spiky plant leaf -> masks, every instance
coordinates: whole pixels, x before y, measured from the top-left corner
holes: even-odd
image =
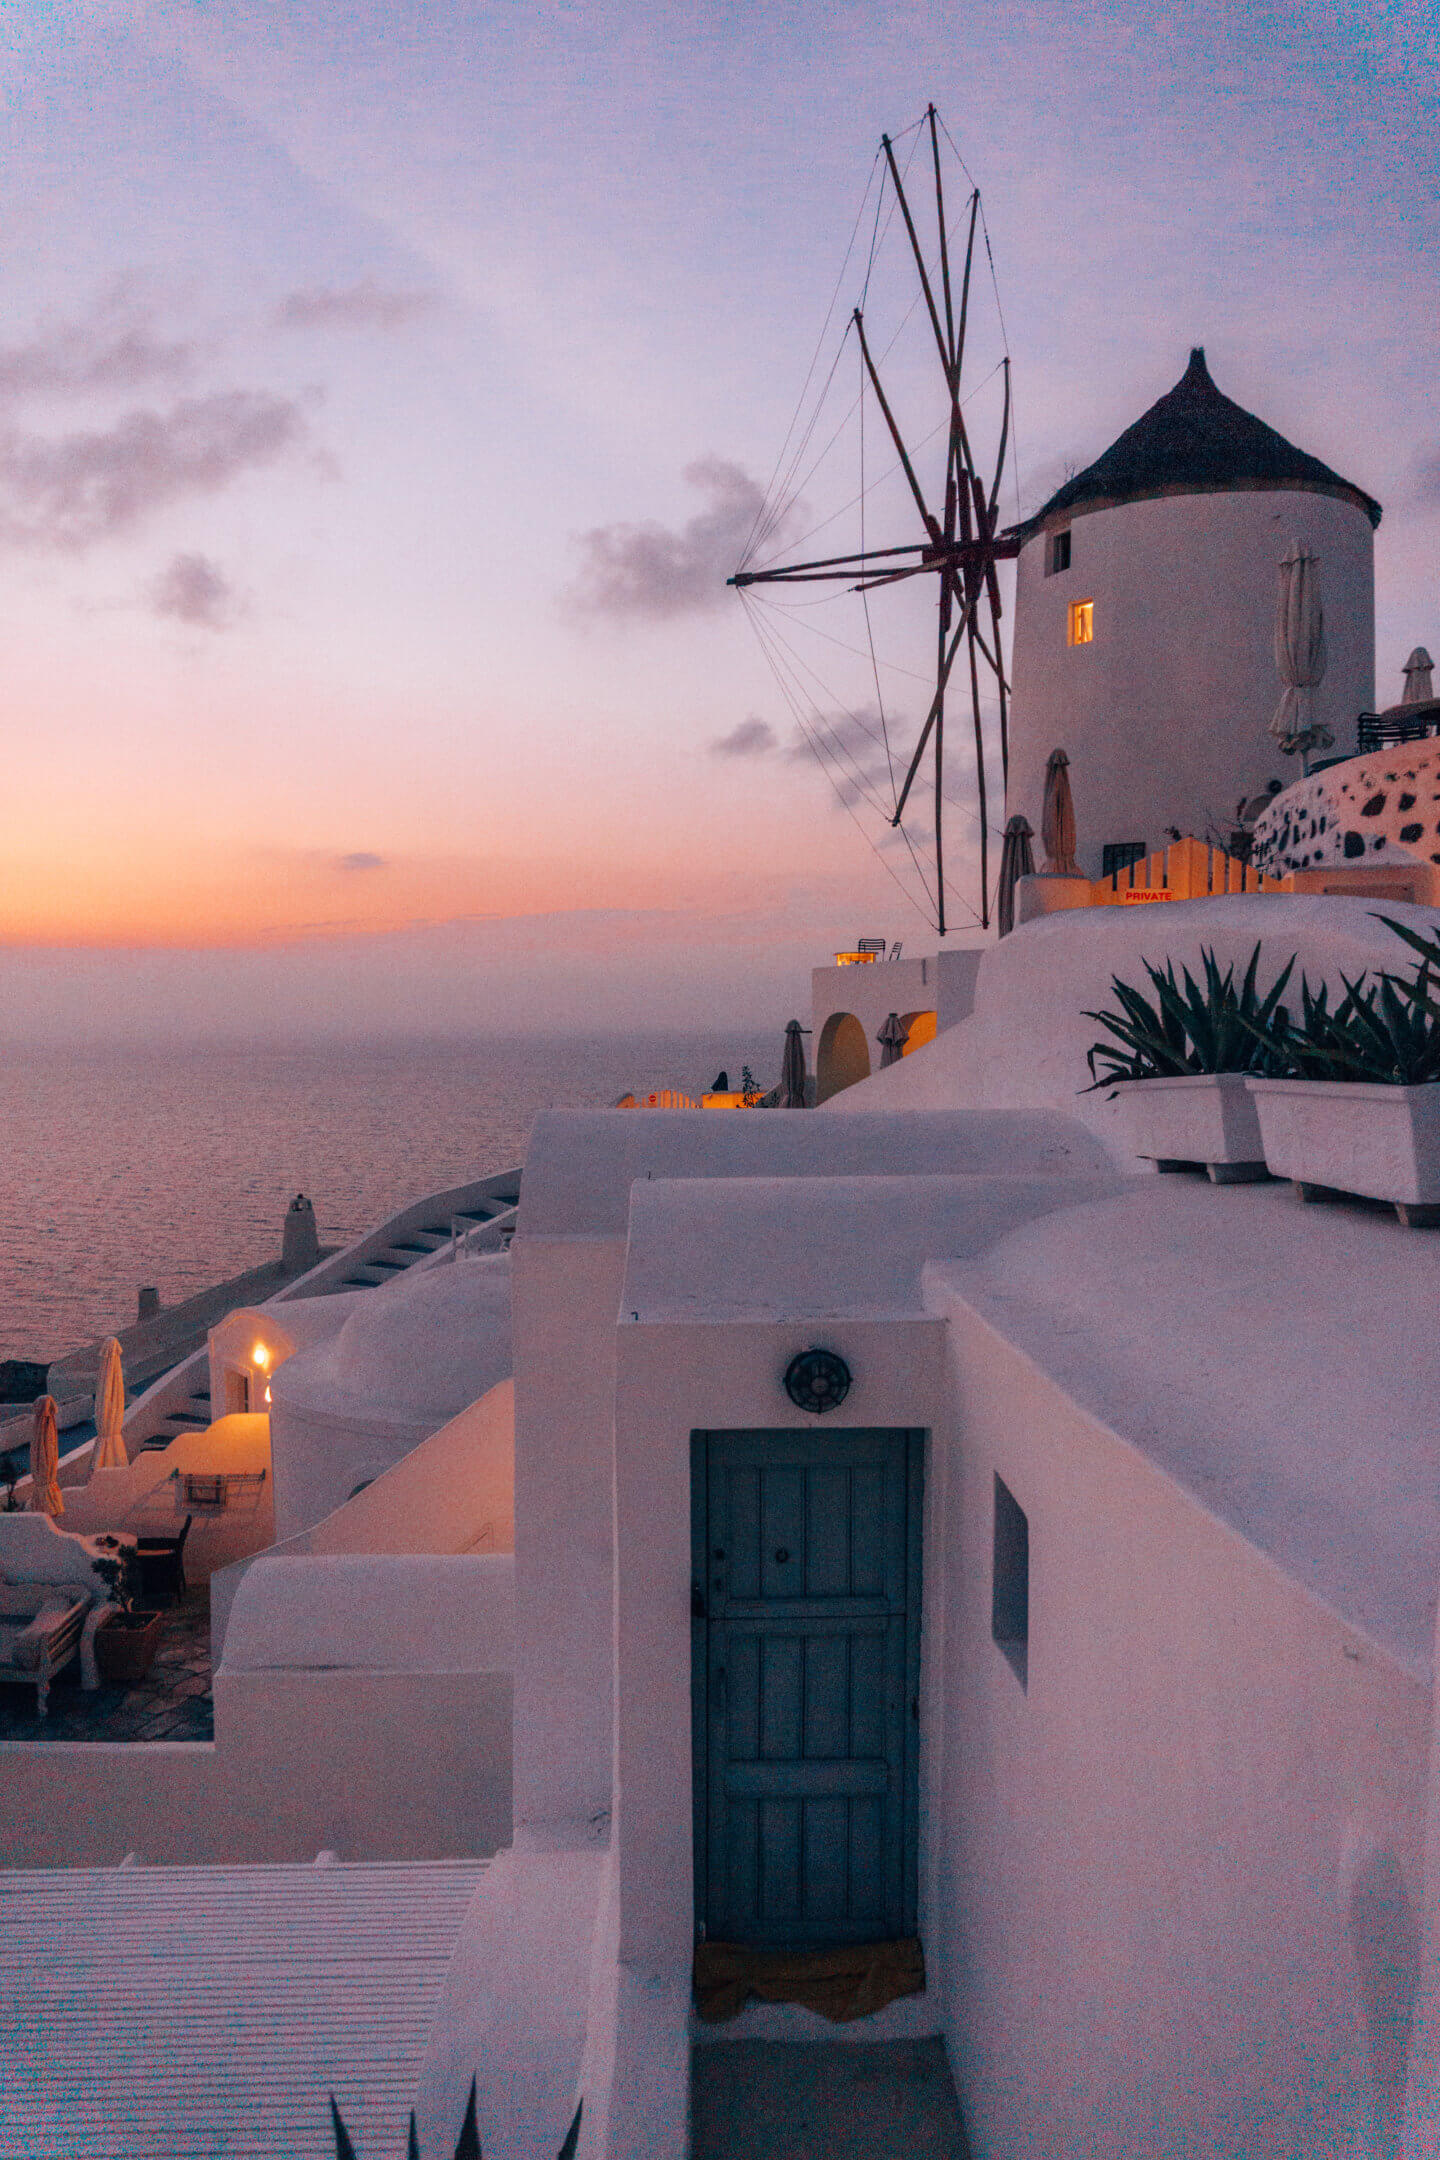
[[[1154,998],[1112,976],[1112,989],[1119,1011],[1088,1012],[1115,1040],[1093,1044],[1087,1055],[1093,1089],[1123,1081],[1206,1073],[1270,1073],[1280,1070],[1279,1044],[1288,1029],[1288,1013],[1280,1002],[1296,963],[1293,954],[1263,998],[1257,988],[1262,946],[1257,941],[1238,990],[1233,964],[1222,971],[1213,951],[1202,948],[1200,981],[1185,966],[1177,983],[1173,961],[1161,968],[1144,961]]]
[[[482,2160],[481,2146],[478,2131],[476,2104],[476,2081],[473,2076],[464,2119],[455,2151],[454,2160]]]
[[[583,2109],[583,2099],[577,2103],[575,2114],[556,2160],[573,2160],[576,2153]]]
[[[330,2095],[330,2106],[335,2147],[336,2160],[357,2160],[355,2149],[339,2111],[333,2092]]]

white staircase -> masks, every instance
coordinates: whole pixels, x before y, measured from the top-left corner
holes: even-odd
[[[458,1254],[502,1249],[516,1220],[523,1171],[518,1166],[414,1202],[279,1290],[268,1304],[381,1286],[412,1267],[442,1265]],[[205,1428],[211,1421],[208,1348],[199,1349],[180,1363],[130,1404],[123,1429],[131,1460],[142,1450],[163,1450],[184,1433]]]
[[[0,1871],[0,2059],[5,2067],[0,2154],[6,2160],[240,2160],[334,2160],[328,2096],[334,2093],[361,2160],[402,2160],[418,2072],[461,1921],[486,1868],[483,1860],[423,1863]]]

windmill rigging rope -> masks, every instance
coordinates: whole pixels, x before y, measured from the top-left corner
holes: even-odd
[[[773,567],[781,555],[802,546],[832,525],[863,501],[866,490],[862,490],[822,521],[794,540],[786,542],[769,562],[762,564],[761,568]],[[1005,365],[1003,357],[961,402],[961,410],[967,410]],[[848,410],[835,434],[800,486],[805,485],[833,446],[843,428],[854,415],[860,401],[857,399]],[[937,436],[948,429],[950,423],[948,415],[915,442],[917,452],[928,447]],[[884,485],[903,469],[898,458],[870,483],[868,493]],[[909,313],[914,313],[914,305],[919,303],[913,303]],[[826,598],[835,598],[841,595],[831,595]],[[892,338],[891,347],[896,341]]]
[[[819,358],[819,352],[834,313],[835,301],[850,257],[859,223],[882,153],[877,150],[851,236],[810,367],[782,449],[744,551],[740,568],[745,567],[787,514],[852,417],[856,406],[851,405],[832,437],[802,481],[793,486],[794,474],[816,429],[853,323],[848,321],[810,420],[781,479],[779,471]],[[884,246],[896,213],[897,201],[890,199],[883,230],[880,226],[880,212],[887,199],[882,175],[876,199],[875,226],[859,305],[864,306],[878,249]],[[920,121],[891,141],[903,141],[905,134],[916,132],[901,180],[907,179],[919,144]],[[917,294],[880,357],[883,364],[916,307],[921,295]]]
[[[853,806],[859,798],[888,826],[882,810],[865,788],[863,772],[833,726],[828,723],[815,700],[780,656],[771,640],[763,636],[759,622],[752,617],[752,625],[783,697],[802,736],[841,803],[879,860],[895,875],[880,846],[866,830]],[[933,906],[925,871],[907,831],[899,831],[929,906]]]
[[[932,923],[936,910],[923,871],[910,850],[925,902],[922,909],[892,863],[888,861],[856,814],[853,805],[831,771],[822,749],[774,659],[755,613],[747,603],[745,611],[763,654],[770,666],[783,700],[789,708],[800,732],[829,781],[835,797],[907,902]]]
[[[898,801],[893,758],[876,655],[868,592],[861,591],[861,597],[871,670],[884,745],[893,808]],[[859,452],[860,488],[860,545],[862,557],[866,551],[866,526],[864,356],[861,351]]]
[[[877,150],[857,209],[848,244],[836,279],[811,360],[763,497],[742,552],[742,568],[757,543],[757,535],[786,458],[791,438],[797,425],[826,340],[844,279],[879,165],[881,153]]]
[[[842,715],[879,747],[882,739],[858,711],[848,704],[825,678],[798,653],[780,631],[771,624],[770,634],[788,655],[795,669],[807,676]],[[977,810],[942,788],[942,800],[978,827],[981,821]],[[784,615],[786,611],[774,608],[772,603],[758,601],[754,593],[746,592],[743,597],[753,604],[769,608],[772,613]],[[982,713],[982,722],[994,722],[998,713]],[[805,692],[818,716],[820,708],[812,693]],[[992,834],[1001,835],[1001,828],[989,821],[988,829]],[[891,814],[876,803],[877,810],[889,820]],[[796,628],[813,629],[809,624],[797,624]],[[863,650],[849,648],[863,658]],[[928,684],[929,677],[915,677]]]
[[[862,714],[846,703],[773,624],[762,626],[759,609],[781,616],[788,612],[742,588],[747,617],[775,681],[801,735],[843,807],[889,874],[905,889],[877,840],[867,831],[853,804],[858,800],[888,829],[898,831],[926,900],[927,920],[935,928],[938,914],[927,871],[929,856],[922,862],[905,822],[895,828],[854,752],[822,710],[819,700],[803,679],[808,677],[858,732],[880,747],[881,739]],[[983,919],[951,876],[942,877],[943,889],[973,924],[983,927]],[[982,825],[978,810],[941,786],[941,800],[976,828]],[[1001,827],[987,817],[985,827],[997,841],[1002,837]],[[815,625],[800,623],[792,627],[815,631]],[[993,725],[994,712],[981,715]]]
[[[796,619],[793,627],[821,638],[853,656],[864,659],[868,656],[865,647],[852,644],[814,623]],[[761,603],[785,619],[799,618],[809,609],[832,605],[837,595],[831,595],[821,600],[785,604],[768,597]],[[877,656],[877,665],[889,673],[929,687],[933,687],[933,672],[926,673]]]
[[[980,221],[1000,329],[1006,357],[1010,355],[1010,345],[985,211],[983,197],[946,123],[941,119],[939,124],[958,162],[980,198]],[[1017,521],[1020,515],[1020,492],[1018,454],[1018,429],[1012,397],[1011,422],[1012,482],[1015,495]]]

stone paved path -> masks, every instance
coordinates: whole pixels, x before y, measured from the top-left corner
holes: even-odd
[[[697,2047],[692,2054],[693,2160],[970,2160],[959,2105],[941,2041],[927,2040],[875,2043],[718,2042]]]
[[[106,1686],[88,1694],[80,1688],[78,1660],[52,1682],[47,1719],[37,1718],[34,1685],[0,1683],[0,1741],[212,1741],[213,1737],[213,1702],[211,1693],[209,1592],[204,1586],[190,1590],[181,1606],[165,1608],[165,1628],[154,1663],[144,1681],[132,1687]]]

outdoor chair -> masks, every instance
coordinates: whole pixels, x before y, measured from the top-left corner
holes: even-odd
[[[179,1534],[174,1538],[143,1537],[137,1540],[135,1555],[141,1579],[143,1596],[148,1600],[168,1593],[178,1605],[187,1588],[183,1560],[183,1550],[194,1515],[187,1514]]]
[[[34,1685],[37,1691],[37,1716],[47,1716],[49,1688],[54,1675],[80,1655],[82,1630],[92,1599],[74,1586],[24,1582],[15,1584],[0,1579],[0,1679]]]

